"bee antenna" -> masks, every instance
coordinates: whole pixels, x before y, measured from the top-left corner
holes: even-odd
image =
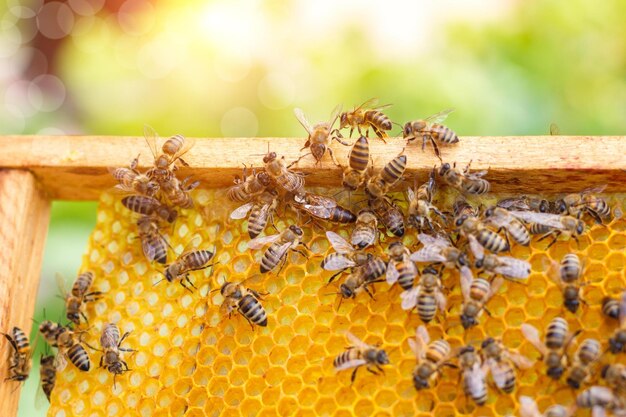
[[[160,283],[161,282],[166,280],[166,278],[163,278],[153,284],[153,287]]]

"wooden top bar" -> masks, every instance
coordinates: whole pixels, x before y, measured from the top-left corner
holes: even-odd
[[[554,193],[578,191],[592,185],[608,184],[607,192],[626,192],[626,136],[509,136],[505,137],[462,137],[459,144],[452,146],[440,146],[443,160],[463,166],[472,160],[472,169],[489,169],[488,179],[494,192],[529,193]],[[96,200],[101,192],[113,186],[114,182],[106,167],[128,166],[134,157],[140,154],[140,168],[148,168],[153,158],[144,137],[76,136],[0,136],[0,168],[26,169],[34,173],[51,199],[74,200]],[[234,176],[240,174],[244,164],[261,167],[263,156],[268,149],[284,156],[289,163],[308,151],[301,151],[305,138],[196,138],[194,147],[184,156],[190,167],[181,171],[181,177],[193,174],[206,187],[226,187],[232,185]],[[306,184],[313,186],[338,186],[341,180],[341,169],[333,164],[329,156],[317,167],[311,155],[302,159],[294,169],[307,173]],[[416,173],[424,177],[434,166],[440,164],[429,143],[422,152],[420,142],[413,142],[404,151],[408,158],[408,173],[409,179]],[[380,168],[403,150],[406,141],[396,138],[389,138],[386,145],[376,137],[369,139],[375,167]],[[335,142],[331,145],[338,160],[345,165],[350,148]]]

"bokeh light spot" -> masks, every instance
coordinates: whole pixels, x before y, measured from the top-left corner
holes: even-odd
[[[241,107],[237,107],[231,109],[224,114],[221,120],[221,131],[224,137],[251,137],[256,136],[258,129],[258,120],[255,114],[247,108]]]
[[[68,0],[68,3],[72,10],[78,14],[84,16],[91,16],[95,14],[101,10],[104,5],[105,0]]]
[[[37,25],[42,35],[50,39],[60,39],[68,35],[71,31],[75,23],[74,14],[68,5],[60,2],[51,2],[45,4],[40,10],[37,16]]]
[[[23,43],[22,35],[18,27],[14,23],[9,20],[5,20],[3,19],[1,23],[2,36],[0,36],[0,58],[4,58],[9,57],[15,54],[19,49]]]
[[[120,8],[118,14],[118,21],[121,28],[126,34],[138,36],[148,33],[153,28],[155,21],[154,8],[150,2],[142,0],[127,0]]]
[[[28,99],[33,107],[40,111],[47,112],[51,112],[56,110],[64,103],[66,96],[66,90],[62,81],[57,76],[47,74],[36,77],[29,86],[28,91]]]

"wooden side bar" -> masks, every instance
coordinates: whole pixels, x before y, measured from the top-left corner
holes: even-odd
[[[50,201],[40,187],[33,174],[24,170],[6,170],[0,170],[0,328],[2,332],[10,332],[13,326],[19,327],[28,334],[33,324],[32,320],[39,283],[44,247],[50,216]],[[0,385],[0,400],[2,415],[16,415],[19,398],[19,382],[3,381]],[[13,350],[3,336],[0,344],[3,357]],[[8,374],[8,362],[3,359],[0,363],[0,374],[3,380]],[[31,373],[30,378],[39,378]]]
[[[529,193],[554,193],[578,191],[591,185],[608,184],[607,192],[626,191],[626,136],[601,137],[571,136],[506,137],[462,137],[460,143],[454,146],[440,147],[444,161],[465,166],[471,159],[474,170],[489,169],[488,179],[494,192]],[[76,200],[96,200],[102,191],[115,184],[106,167],[126,166],[140,153],[140,167],[145,168],[152,163],[153,157],[143,137],[69,136],[0,136],[0,167],[27,169],[34,173],[53,199]],[[240,174],[244,164],[262,167],[262,158],[268,149],[284,156],[287,162],[292,162],[307,151],[300,151],[306,138],[197,138],[193,147],[184,158],[191,166],[180,174],[184,177],[188,174],[200,179],[205,187],[225,187],[231,185],[235,175]],[[374,164],[377,169],[404,150],[407,156],[409,177],[416,173],[424,177],[436,165],[440,164],[429,143],[423,152],[420,143],[412,143],[404,149],[405,141],[398,138],[389,138],[386,144],[374,137],[370,141]],[[302,159],[294,168],[307,174],[307,185],[340,185],[341,168],[334,165],[328,156],[317,167],[313,158],[309,156]],[[332,148],[340,163],[346,163],[349,148],[334,141]]]

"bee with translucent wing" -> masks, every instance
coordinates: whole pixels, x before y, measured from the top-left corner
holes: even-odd
[[[158,182],[151,180],[148,176],[137,171],[138,158],[135,158],[129,167],[119,167],[115,168],[109,167],[108,170],[113,177],[119,182],[114,188],[122,192],[133,193],[137,193],[141,195],[145,195],[151,197],[157,194],[160,188]]]
[[[273,214],[278,206],[279,201],[276,193],[265,191],[248,202],[232,211],[230,214],[230,218],[236,220],[245,218],[249,212],[248,223],[248,235],[253,239],[260,235],[265,229],[268,222],[273,216]]]
[[[582,341],[578,348],[574,357],[573,363],[569,370],[567,377],[567,384],[574,389],[578,389],[583,383],[587,383],[592,373],[592,366],[600,359],[601,353],[601,346],[599,340],[589,338]]]
[[[555,317],[549,324],[546,330],[545,337],[545,342],[540,341],[539,332],[534,326],[527,323],[521,324],[521,331],[524,336],[541,354],[546,367],[546,373],[551,379],[558,380],[562,376],[568,363],[568,360],[566,352],[569,345],[581,331],[579,330],[573,334],[569,332],[569,327],[567,321],[560,317]]]
[[[336,200],[332,198],[307,192],[301,192],[294,195],[293,204],[295,208],[315,218],[341,224],[353,223],[357,220],[357,216],[347,209],[338,204]]]
[[[404,236],[405,232],[404,216],[400,209],[389,199],[385,198],[369,198],[368,203],[369,207],[375,214],[383,225],[394,235],[398,237]]]
[[[485,254],[483,246],[479,243],[473,235],[468,235],[469,246],[476,260],[475,267],[482,271],[485,271],[493,275],[500,275],[507,279],[517,282],[525,281],[529,277],[531,269],[531,264],[527,261],[508,256],[500,256],[492,254]]]
[[[31,367],[31,359],[34,349],[31,349],[28,338],[24,332],[19,327],[13,327],[10,334],[2,333],[9,343],[13,351],[9,358],[9,376],[4,380],[8,380],[22,382],[28,378]]]
[[[304,246],[308,251],[308,248],[305,243],[301,242],[303,236],[303,232],[301,228],[295,225],[291,225],[286,229],[279,233],[273,235],[258,237],[248,242],[248,248],[255,250],[263,248],[267,244],[271,244],[263,255],[260,264],[260,269],[261,273],[266,273],[272,270],[282,262],[281,270],[284,265],[289,251],[295,251],[308,259],[308,255],[296,248],[300,245]]]
[[[343,174],[342,185],[350,191],[355,191],[365,183],[367,170],[370,160],[370,153],[368,139],[362,135],[354,144],[351,149],[348,158],[348,166],[343,168]]]
[[[373,294],[369,291],[369,286],[384,281],[381,277],[386,273],[386,263],[379,258],[373,257],[364,265],[356,268],[353,271],[340,286],[340,293],[343,298],[354,298],[362,291],[366,292],[373,300]]]
[[[490,337],[481,342],[481,356],[484,362],[488,367],[495,383],[498,388],[505,393],[511,393],[515,387],[516,379],[515,368],[526,369],[532,367],[534,362],[519,353],[508,348],[500,341]]]
[[[342,237],[336,233],[331,231],[327,231],[326,235],[333,248],[336,252],[330,254],[325,257],[321,264],[321,267],[326,270],[339,272],[331,277],[330,282],[338,275],[347,269],[362,266],[364,265],[373,259],[373,255],[356,249]]]
[[[75,366],[80,370],[85,372],[90,370],[90,360],[85,348],[81,345],[82,341],[76,336],[80,333],[69,328],[47,320],[40,324],[39,331],[43,338],[50,346],[58,348],[58,353],[56,357],[56,366],[58,371],[63,370],[67,364],[66,357]]]
[[[626,291],[624,291],[621,296],[619,303],[619,327],[613,334],[609,339],[609,349],[611,353],[615,354],[626,351]]]
[[[355,127],[360,135],[362,135],[362,129],[365,129],[365,136],[368,136],[370,127],[377,136],[384,141],[388,136],[386,131],[391,130],[393,126],[391,121],[381,110],[390,106],[389,104],[377,107],[378,99],[372,98],[350,111],[341,113],[339,118],[340,122],[339,130],[350,127],[350,132],[349,136],[351,137]]]
[[[369,345],[365,343],[352,334],[347,331],[346,336],[352,345],[345,351],[336,357],[333,362],[333,366],[337,372],[348,369],[354,368],[351,377],[351,383],[354,382],[357,372],[360,367],[365,366],[368,371],[376,375],[380,373],[384,373],[382,366],[390,363],[387,353],[382,349],[380,349],[376,346]]]
[[[588,188],[579,193],[570,194],[555,202],[556,212],[560,214],[567,214],[574,217],[579,218],[584,214],[588,214],[599,224],[603,224],[603,218],[608,218],[611,213],[611,208],[605,200],[595,195],[603,192],[607,185]]]
[[[497,233],[490,229],[480,220],[476,217],[470,216],[464,214],[455,219],[455,225],[463,236],[469,239],[469,236],[473,236],[478,243],[488,250],[494,253],[497,253],[510,250],[509,242]]]
[[[257,172],[253,168],[251,176],[247,174],[247,167],[244,166],[243,173],[243,178],[235,177],[235,185],[228,188],[227,193],[228,198],[232,201],[242,202],[246,202],[258,195],[264,192],[271,182],[269,175],[264,171]]]
[[[369,179],[367,180],[365,190],[367,195],[374,199],[386,198],[386,194],[390,192],[394,186],[400,182],[406,169],[407,163],[407,156],[400,154],[390,161],[375,175],[371,175]]]
[[[435,170],[433,169],[427,182],[417,187],[417,176],[415,176],[414,183],[414,188],[407,188],[408,212],[408,222],[420,232],[424,230],[426,225],[431,231],[435,230],[431,216],[431,212],[436,214],[439,218],[445,221],[446,219],[445,215],[436,207],[432,204],[433,197],[435,190]]]
[[[441,160],[438,142],[447,145],[458,143],[459,139],[455,132],[441,124],[454,109],[447,109],[438,113],[432,115],[424,119],[406,123],[403,129],[403,137],[407,140],[407,144],[421,137],[422,139],[422,150],[424,150],[427,141],[430,141],[437,157]]]
[[[167,263],[167,249],[169,245],[161,233],[159,227],[158,220],[153,216],[142,216],[137,222],[137,235],[141,242],[143,254],[149,262],[155,261],[163,265]]]
[[[490,183],[483,177],[489,172],[486,170],[475,172],[470,172],[471,160],[463,171],[456,167],[456,161],[452,166],[448,163],[442,164],[439,170],[439,175],[446,184],[464,193],[476,195],[483,195],[490,191]]]
[[[157,142],[159,138],[157,132],[151,127],[145,124],[144,129],[144,136],[150,150],[154,158],[154,167],[147,172],[148,177],[156,181],[160,184],[170,180],[174,176],[174,171],[178,169],[179,165],[188,166],[186,162],[181,157],[188,152],[195,143],[194,140],[185,138],[181,135],[175,135],[166,140],[161,147],[161,153],[158,152]]]
[[[378,220],[375,214],[370,209],[362,209],[357,215],[356,224],[351,235],[351,243],[360,249],[364,249],[369,246],[372,245],[378,241]]]
[[[592,409],[592,413],[593,417],[602,417],[607,415],[606,412],[609,411],[613,413],[613,415],[622,417],[626,416],[626,412],[624,400],[615,395],[615,394],[610,388],[602,386],[591,386],[579,394],[576,399],[576,406],[579,408],[583,408]]]
[[[428,323],[433,319],[438,308],[442,314],[445,310],[447,301],[445,296],[442,291],[443,287],[441,282],[440,273],[431,267],[426,267],[422,272],[418,285],[402,292],[400,296],[402,300],[401,304],[402,310],[410,310],[417,308],[418,315],[423,322]]]
[[[410,251],[401,241],[397,241],[390,244],[388,250],[390,259],[387,265],[386,276],[386,280],[389,285],[392,285],[397,282],[403,289],[407,290],[412,288],[418,275],[418,270],[414,262],[410,260]]]
[[[279,188],[289,193],[295,193],[302,189],[305,183],[303,174],[297,172],[291,171],[284,161],[284,156],[278,160],[277,154],[274,152],[268,152],[263,159],[265,171],[272,181],[274,181]]]
[[[518,219],[512,215],[505,209],[497,207],[491,207],[485,211],[485,223],[493,225],[499,228],[498,231],[503,230],[517,243],[523,246],[528,246],[530,243],[530,235],[524,224]]]
[[[185,283],[196,289],[189,277],[191,272],[208,268],[214,265],[210,263],[216,252],[205,249],[185,249],[177,258],[174,262],[166,266],[164,273],[165,278],[169,283],[179,279],[180,284],[187,290],[193,292]],[[195,238],[189,242],[188,247],[193,242],[199,240]]]
[[[580,273],[572,271],[571,266],[572,257],[567,258],[569,254],[563,258],[561,265],[552,260],[548,275],[553,282],[557,284],[562,291],[563,297],[563,304],[566,309],[573,313],[576,313],[581,303],[585,301],[581,298],[582,292],[582,288],[586,283],[580,281]]]
[[[64,279],[60,274],[56,274],[57,283],[65,301],[66,314],[66,318],[76,325],[79,325],[81,316],[87,323],[87,318],[82,311],[82,307],[85,303],[94,302],[100,299],[103,293],[100,291],[89,291],[92,285],[94,278],[94,274],[90,270],[79,275],[74,283],[70,292],[66,292]]]
[[[471,397],[475,404],[481,406],[485,404],[487,400],[487,386],[486,381],[487,371],[487,367],[483,365],[480,357],[476,351],[475,347],[471,345],[460,347],[456,355],[459,359],[463,381],[463,385],[465,394]]]
[[[411,254],[410,259],[415,262],[428,263],[443,263],[446,267],[453,268],[468,268],[468,260],[466,254],[459,249],[453,246],[449,238],[441,236],[431,236],[426,234],[420,233],[417,238],[424,246]]]
[[[430,388],[432,380],[440,373],[440,369],[445,366],[457,368],[447,361],[451,355],[451,349],[449,343],[443,339],[431,341],[425,326],[421,325],[416,329],[416,335],[415,339],[408,339],[409,346],[416,356],[417,361],[417,365],[413,372],[413,382],[416,390]]]
[[[531,397],[525,396],[519,396],[520,409],[520,413],[521,417],[569,417],[573,415],[574,410],[565,407],[560,405],[553,405],[547,408],[544,413],[540,412],[536,403]]]
[[[579,237],[585,232],[585,225],[583,221],[574,217],[548,213],[541,213],[529,211],[524,211],[510,210],[511,214],[528,223],[540,225],[547,228],[545,234],[539,239],[540,241],[552,235],[553,239],[548,247],[551,247],[561,235],[567,238],[573,238],[577,241]]]
[[[241,283],[234,283],[226,281],[220,288],[220,292],[224,299],[220,309],[226,309],[229,318],[233,311],[238,311],[249,323],[253,328],[253,324],[263,327],[267,326],[267,315],[265,310],[260,301],[262,296],[257,291],[247,288]]]
[[[496,277],[491,283],[483,278],[473,278],[470,268],[462,267],[460,271],[460,276],[461,292],[463,296],[463,300],[462,312],[460,317],[462,325],[466,329],[478,325],[478,320],[483,310],[487,311],[485,305],[489,300],[499,289],[503,282],[502,277]]]
[[[130,371],[127,363],[121,358],[121,352],[136,352],[133,349],[120,347],[131,332],[125,332],[120,338],[120,332],[118,327],[113,323],[108,323],[104,325],[100,338],[100,343],[103,354],[101,357],[99,366],[104,368],[115,376],[113,376],[114,388],[115,386],[115,377],[124,373]]]
[[[308,148],[310,149],[310,153],[315,158],[316,163],[320,163],[327,150],[336,166],[339,165],[330,147],[331,142],[335,140],[345,146],[351,145],[345,142],[333,134],[333,127],[341,112],[342,106],[338,104],[332,112],[329,121],[325,122],[321,122],[311,126],[304,113],[301,109],[295,107],[294,112],[297,119],[307,132],[308,136],[307,140],[304,146],[301,150]],[[301,159],[309,154],[305,154],[293,163],[297,163]]]

